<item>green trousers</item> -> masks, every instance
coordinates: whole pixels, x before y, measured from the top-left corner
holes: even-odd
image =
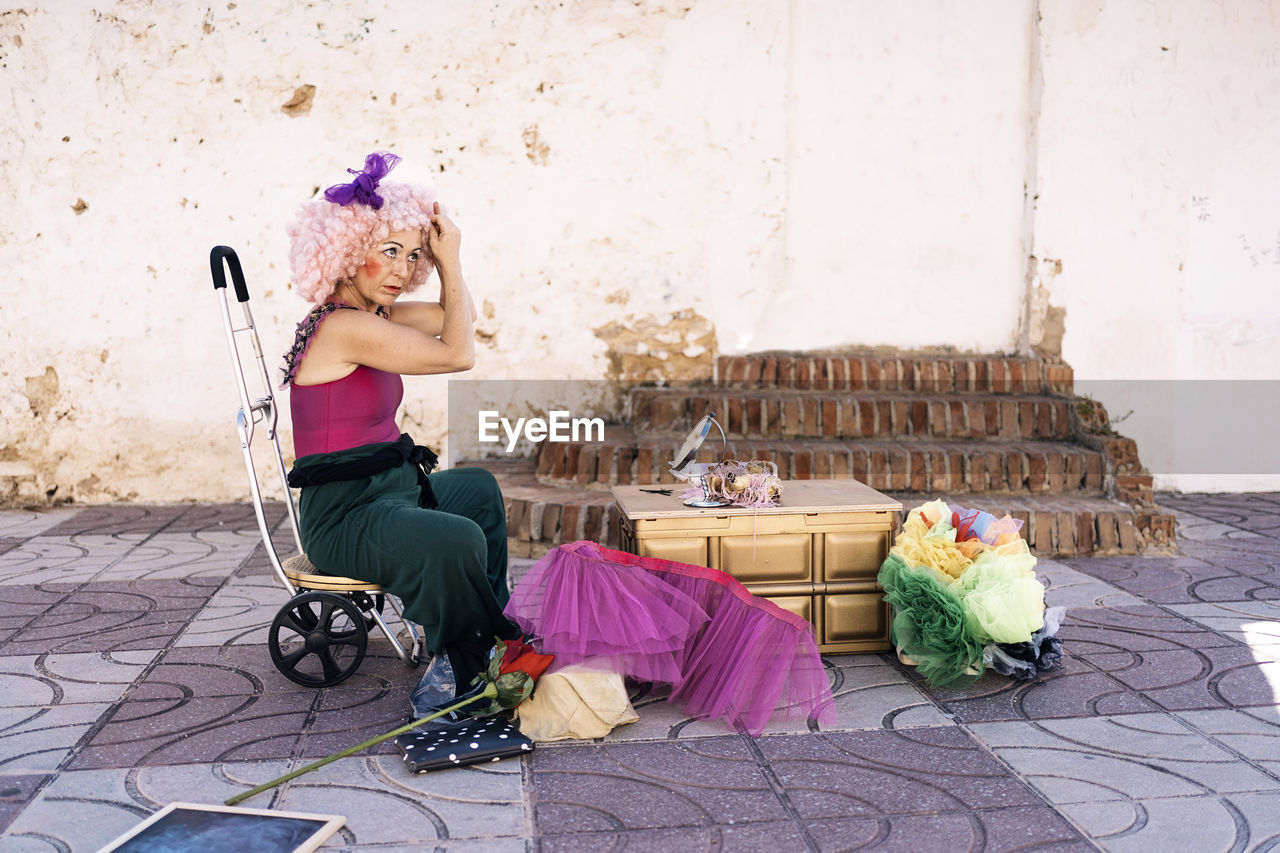
[[[416,467],[408,463],[363,479],[303,487],[300,502],[300,531],[304,549],[313,564],[323,572],[373,582],[401,599],[406,618],[423,626],[427,651],[434,655],[453,644],[491,644],[493,636],[512,637],[518,630],[501,612],[508,600],[506,515],[502,496],[494,476],[481,468],[460,468],[431,474],[429,479],[439,506],[435,509],[420,509]],[[379,445],[369,445],[349,450],[303,457],[298,465],[347,461]]]

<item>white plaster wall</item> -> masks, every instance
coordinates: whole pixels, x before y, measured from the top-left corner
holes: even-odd
[[[1158,475],[1157,488],[1280,489],[1280,457],[1244,423],[1266,415],[1265,401],[1248,398],[1276,393],[1260,380],[1280,380],[1280,165],[1275,146],[1280,134],[1280,4],[1269,2],[1126,3],[1041,0],[1041,44],[1043,83],[1034,254],[1061,262],[1061,272],[1040,278],[1050,303],[1066,309],[1063,354],[1083,391],[1093,390],[1114,415],[1134,411],[1118,428],[1137,440],[1144,461],[1158,472],[1168,460],[1178,472],[1203,468],[1184,455],[1212,443],[1256,442],[1259,463],[1253,472]],[[1256,380],[1210,395],[1193,380]],[[1132,380],[1178,380],[1165,390]],[[1148,401],[1163,398],[1175,401],[1163,406]]]
[[[979,352],[1015,350],[1023,300],[1027,229],[1023,220],[1023,184],[1026,174],[1031,4],[798,0],[793,5],[789,91],[786,218],[787,274],[762,311],[747,324],[754,334],[721,340],[736,348],[808,348],[861,343],[913,348],[946,345]]]
[[[1029,4],[818,0],[688,0],[684,2],[243,2],[10,2],[0,7],[0,264],[0,476],[24,475],[30,487],[80,499],[231,499],[245,493],[228,416],[235,405],[207,271],[208,247],[225,242],[241,252],[269,352],[282,351],[305,305],[288,293],[283,226],[297,204],[381,147],[406,157],[397,177],[430,176],[464,228],[464,261],[478,302],[490,302],[477,378],[593,378],[605,375],[608,351],[596,328],[689,309],[714,323],[722,351],[871,344],[1005,350],[1020,340],[1027,253],[1063,260],[1061,275],[1032,281],[1047,303],[1067,308],[1064,354],[1080,376],[1270,376],[1275,359],[1275,212],[1276,24],[1269,4],[1041,1],[1038,31]],[[443,444],[445,379],[408,380],[405,425],[422,440]],[[291,117],[280,108],[303,83],[317,87],[311,111]],[[1023,210],[1023,183],[1030,175],[1041,193],[1032,228]],[[1035,52],[1042,54],[1043,88],[1034,82]]]
[[[246,268],[268,351],[282,351],[305,305],[288,294],[283,227],[296,205],[376,148],[392,149],[407,159],[396,176],[427,175],[464,228],[464,261],[477,301],[493,305],[477,378],[603,377],[606,351],[592,329],[628,317],[716,305],[721,282],[777,279],[781,252],[743,238],[782,214],[786,4],[696,3],[397,3],[387,2],[180,4],[123,2],[29,4],[0,14],[4,104],[12,104],[3,146],[0,262],[10,271],[0,303],[5,362],[0,377],[8,471],[31,469],[40,486],[82,499],[223,499],[244,494],[228,414],[235,405],[207,270],[207,251],[216,242],[236,247]],[[409,379],[404,421],[420,440],[443,445],[445,379]],[[33,413],[26,378],[43,376],[48,366],[57,372],[57,401]],[[307,115],[287,116],[280,108],[302,83],[316,86],[315,104]]]

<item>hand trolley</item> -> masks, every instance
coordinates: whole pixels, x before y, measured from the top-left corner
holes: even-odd
[[[228,246],[215,246],[210,255],[211,272],[227,336],[240,399],[236,423],[254,510],[268,560],[277,576],[292,596],[276,615],[269,629],[268,644],[272,661],[284,676],[303,686],[324,687],[336,685],[356,671],[365,654],[369,630],[376,626],[388,639],[402,662],[416,668],[422,657],[422,640],[416,626],[404,618],[400,603],[374,583],[320,573],[305,556],[300,539],[297,506],[289,486],[278,437],[278,404],[249,305],[249,297],[238,255]],[[252,447],[258,425],[263,425],[271,461],[263,466],[277,475],[284,494],[290,528],[299,553],[281,562],[271,537]],[[243,312],[243,325],[234,325],[224,271],[229,269],[235,293]],[[400,642],[381,613],[387,602],[407,632],[407,643]],[[260,378],[261,396],[251,400],[244,362],[256,361],[254,373]],[[252,355],[241,351],[246,342],[252,348]]]

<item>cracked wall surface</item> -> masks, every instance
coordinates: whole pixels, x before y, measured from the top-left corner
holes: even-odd
[[[464,230],[463,264],[479,306],[477,380],[700,375],[716,352],[859,345],[994,351],[1016,348],[1024,317],[1040,318],[1039,346],[1060,352],[1078,373],[1136,362],[1259,377],[1277,363],[1275,291],[1275,164],[1278,18],[1271,2],[1234,10],[1203,0],[1154,11],[1113,0],[1086,5],[1043,0],[1037,30],[1027,8],[812,0],[430,3],[420,15],[385,0],[187,4],[116,0],[87,7],[56,3],[13,3],[0,10],[0,95],[9,131],[0,136],[0,487],[0,500],[226,500],[246,495],[231,419],[236,404],[206,260],[210,246],[226,243],[241,254],[267,352],[282,353],[306,306],[289,291],[284,226],[297,205],[342,178],[374,148],[405,156],[396,177],[431,181]],[[403,423],[422,442],[446,446],[448,380],[427,376],[407,381]],[[1033,248],[1023,234],[1029,64],[1034,37],[1044,68]],[[1028,254],[1062,263],[1028,295]],[[694,324],[667,342],[667,325],[683,315]]]

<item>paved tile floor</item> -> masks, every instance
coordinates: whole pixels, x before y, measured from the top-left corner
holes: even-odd
[[[1031,684],[988,676],[965,690],[930,690],[888,655],[833,656],[826,659],[840,717],[832,730],[779,724],[757,740],[729,732],[720,724],[685,719],[656,695],[636,693],[641,720],[598,742],[545,745],[520,760],[413,776],[388,745],[300,778],[246,805],[346,815],[347,825],[324,850],[768,850],[1263,850],[1280,844],[1280,495],[1162,495],[1179,516],[1180,555],[1041,561],[1051,603],[1067,607],[1063,669]],[[212,802],[404,722],[413,676],[378,639],[356,676],[334,688],[311,691],[280,677],[267,656],[266,627],[286,597],[269,572],[249,509],[241,505],[125,506],[0,512],[0,849],[7,851],[93,851],[171,800]]]

